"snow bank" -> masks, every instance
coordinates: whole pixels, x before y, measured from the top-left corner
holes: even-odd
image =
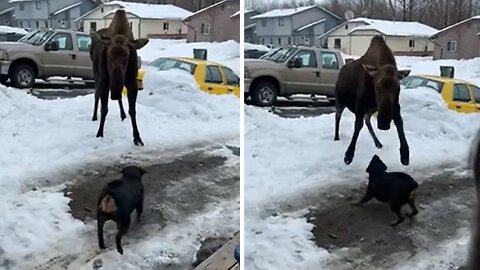
[[[257,44],[247,43],[246,41],[244,44],[244,49],[247,50],[255,50],[268,51],[271,49],[266,46]]]
[[[14,33],[22,35],[25,35],[29,32],[21,28],[13,27],[2,25],[0,25],[0,33]]]
[[[0,117],[2,124],[0,131],[0,139],[3,143],[0,165],[2,169],[0,212],[0,236],[0,249],[5,253],[1,254],[13,264],[35,260],[55,249],[59,250],[66,249],[73,252],[83,246],[85,239],[78,239],[79,232],[86,227],[79,221],[73,219],[69,213],[68,200],[60,190],[65,179],[51,179],[43,177],[57,170],[80,163],[85,163],[116,158],[126,154],[136,155],[197,142],[225,140],[239,137],[239,99],[232,95],[214,96],[200,91],[190,75],[178,70],[160,72],[149,72],[144,79],[144,90],[139,92],[137,107],[137,119],[139,130],[145,146],[137,147],[133,145],[130,119],[121,122],[117,102],[110,101],[109,109],[103,139],[95,138],[99,122],[92,122],[93,95],[61,100],[40,100],[19,90],[0,86],[0,98],[2,102],[0,109]],[[51,185],[56,186],[47,192],[43,190],[24,192],[37,184],[40,176]],[[61,239],[69,239],[67,243]]]
[[[402,90],[400,98],[406,135],[410,148],[410,167],[403,167],[400,162],[398,137],[395,127],[385,133],[376,129],[376,133],[384,147],[380,150],[376,149],[372,139],[365,127],[360,134],[353,163],[347,166],[342,162],[353,132],[354,122],[354,115],[346,110],[342,118],[340,133],[340,141],[334,142],[334,113],[313,118],[287,119],[279,117],[259,108],[249,106],[245,107],[245,212],[246,224],[245,253],[253,262],[247,262],[247,269],[288,269],[270,266],[270,263],[296,260],[297,269],[315,269],[310,266],[324,255],[323,249],[316,248],[318,257],[310,257],[313,247],[303,250],[304,244],[288,243],[293,236],[307,241],[310,237],[306,220],[300,216],[297,221],[281,221],[295,223],[294,233],[286,233],[284,229],[274,229],[279,220],[263,217],[269,215],[264,211],[270,208],[279,209],[279,205],[290,205],[310,194],[317,194],[327,186],[345,183],[359,183],[365,181],[365,169],[374,154],[378,154],[391,170],[407,171],[413,175],[428,172],[443,165],[454,166],[465,165],[471,140],[480,127],[480,114],[461,114],[448,109],[437,92],[424,88]],[[372,118],[372,124],[376,127],[376,120]]]
[[[143,61],[150,62],[160,57],[193,57],[193,49],[207,49],[207,58],[212,61],[221,63],[232,69],[236,74],[240,74],[240,44],[234,41],[230,41],[219,43],[208,43],[204,42],[192,43],[186,43],[185,40],[172,40],[150,39],[150,42],[138,52]]]

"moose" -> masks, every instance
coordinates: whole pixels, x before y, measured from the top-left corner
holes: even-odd
[[[98,101],[101,100],[101,116],[99,128],[96,137],[103,137],[104,131],[105,120],[108,113],[108,103],[109,93],[112,100],[118,100],[119,104],[122,121],[126,118],[122,102],[122,92],[124,85],[127,89],[127,94],[129,106],[129,113],[131,120],[133,131],[133,140],[135,145],[140,146],[144,145],[141,139],[136,122],[136,101],[138,92],[137,83],[138,67],[137,50],[145,46],[149,40],[144,38],[135,39],[129,25],[125,10],[119,9],[115,13],[113,18],[109,26],[91,34],[92,42],[90,49],[90,57],[93,63],[93,71],[95,79],[95,100],[93,121],[97,120]]]
[[[470,248],[470,252],[467,265],[459,269],[472,270],[480,269],[480,206],[479,208],[480,202],[480,132],[478,132],[476,137],[472,145],[472,149],[470,155],[470,160],[469,165],[473,170],[473,177],[475,182],[476,188],[477,203],[475,217],[473,224],[472,239]]]
[[[409,147],[404,132],[403,122],[400,110],[399,98],[400,90],[400,80],[407,76],[410,71],[398,71],[393,53],[381,36],[375,36],[372,39],[368,49],[363,56],[345,65],[341,68],[335,90],[336,103],[335,126],[335,141],[339,141],[339,130],[341,115],[346,107],[355,114],[354,132],[350,143],[345,154],[344,161],[347,166],[353,161],[356,143],[364,121],[374,142],[375,146],[379,149],[383,147],[376,135],[371,124],[371,115],[378,111],[377,121],[378,129],[383,130],[389,130],[392,119],[396,127],[400,142],[400,152],[401,162],[404,166],[408,166],[409,162]]]

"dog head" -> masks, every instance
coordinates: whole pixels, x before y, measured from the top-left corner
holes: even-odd
[[[121,172],[122,173],[124,177],[137,179],[141,179],[141,178],[146,172],[147,171],[138,166],[129,166],[122,169]]]
[[[377,173],[384,172],[387,170],[387,166],[383,162],[377,155],[374,155],[371,160],[366,170],[367,173]]]

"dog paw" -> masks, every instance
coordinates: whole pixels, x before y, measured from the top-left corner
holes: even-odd
[[[412,211],[411,213],[407,213],[406,216],[411,219],[413,219],[413,217],[417,215],[419,212],[417,211]]]
[[[144,146],[144,145],[143,141],[139,138],[134,138],[134,144],[137,146]]]

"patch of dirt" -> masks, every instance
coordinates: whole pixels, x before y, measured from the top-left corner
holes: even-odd
[[[387,225],[397,219],[387,204],[380,203],[374,199],[361,207],[351,206],[352,202],[360,198],[365,193],[365,188],[340,191],[330,198],[328,205],[321,205],[307,214],[307,218],[314,226],[313,232],[317,246],[322,247],[339,256],[338,260],[331,263],[332,269],[389,269],[401,260],[405,260],[416,254],[418,249],[426,250],[434,248],[436,244],[454,237],[459,229],[469,226],[472,215],[472,208],[475,204],[474,181],[469,177],[458,177],[451,171],[444,171],[443,173],[429,177],[423,180],[418,189],[416,203],[420,213],[412,220],[407,219],[401,224],[393,228]],[[403,213],[411,211],[407,204],[403,209]]]

